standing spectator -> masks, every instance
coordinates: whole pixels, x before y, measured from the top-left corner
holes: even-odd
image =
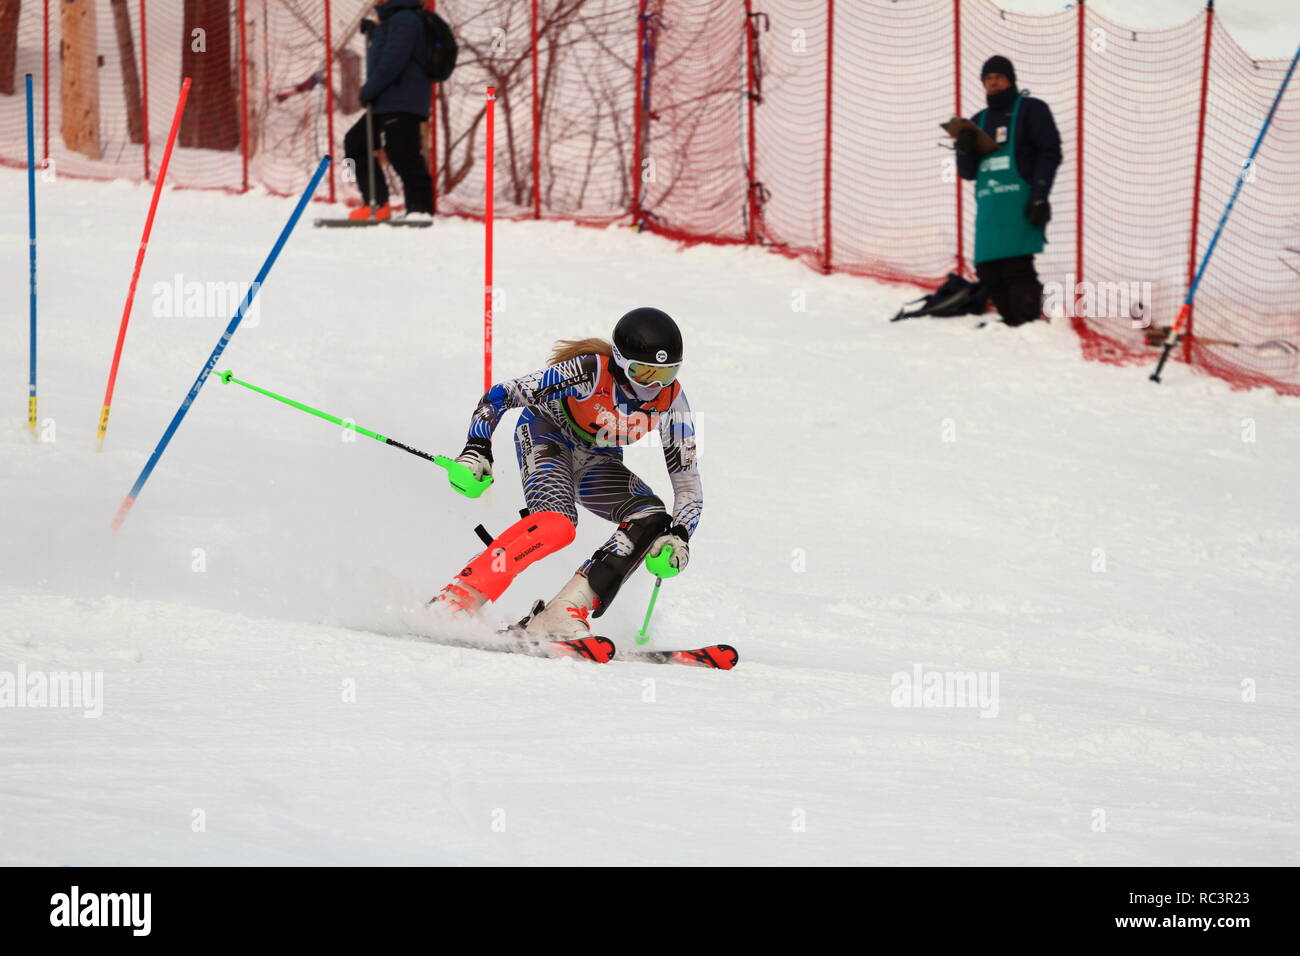
[[[380,22],[362,21],[362,31],[370,35],[367,46],[366,81],[360,90],[360,100],[373,114],[375,149],[383,149],[386,157],[402,181],[407,218],[432,218],[432,181],[420,150],[420,124],[430,117],[431,80],[417,58],[425,43],[420,0],[383,0],[374,4]],[[390,219],[388,184],[378,169],[374,184],[370,184],[370,158],[367,154],[366,116],[362,116],[344,135],[345,156],[352,161],[364,205],[348,214],[350,219]]]
[[[1048,104],[1018,91],[1013,64],[1004,56],[993,56],[984,63],[980,76],[986,92],[987,108],[972,117],[973,126],[961,130],[955,140],[959,175],[976,183],[975,268],[979,279],[1008,326],[1018,326],[1042,317],[1042,289],[1032,257],[1045,248],[1045,228],[1051,216],[1048,196],[1062,157],[1060,137]],[[980,129],[992,138],[994,151],[980,153]]]

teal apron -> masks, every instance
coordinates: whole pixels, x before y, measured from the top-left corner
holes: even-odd
[[[1045,229],[1031,224],[1026,215],[1030,197],[1029,183],[1018,173],[1014,152],[1017,117],[1023,97],[1018,96],[1013,106],[1007,139],[998,150],[983,157],[979,163],[975,187],[976,205],[974,263],[1041,253],[1045,244]],[[981,111],[974,121],[982,128],[986,111]]]

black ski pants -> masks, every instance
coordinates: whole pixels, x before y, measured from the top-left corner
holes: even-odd
[[[432,181],[420,149],[420,126],[423,118],[413,113],[388,113],[374,115],[375,148],[384,150],[389,163],[401,178],[406,210],[432,213]],[[372,194],[367,146],[366,119],[364,113],[344,136],[344,155],[353,162],[358,187],[367,205],[382,205],[388,202],[389,192],[385,177],[376,163],[376,180]]]
[[[1033,256],[1027,255],[980,262],[975,267],[978,279],[991,298],[1006,325],[1016,326],[1041,318],[1043,289],[1035,270]]]

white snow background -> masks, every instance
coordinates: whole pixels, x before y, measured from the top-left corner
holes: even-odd
[[[918,291],[814,271],[755,249],[675,246],[653,237],[553,223],[498,223],[496,377],[538,368],[556,337],[605,334],[626,308],[653,303],[679,318],[688,342],[683,379],[698,416],[706,506],[687,572],[662,587],[652,647],[735,643],[742,662],[732,673],[618,662],[604,666],[456,649],[400,635],[435,629],[419,607],[479,548],[472,526],[506,527],[522,504],[507,420],[497,434],[497,486],[478,503],[456,496],[433,465],[211,378],[118,535],[108,524],[230,317],[155,317],[153,283],[251,281],[292,207],[292,199],[166,191],[141,279],[104,452],[95,452],[95,426],[150,187],[62,180],[40,184],[40,410],[46,442],[26,434],[26,176],[0,169],[0,311],[0,660],[0,673],[102,672],[103,716],[56,708],[0,708],[0,864],[20,864],[1297,864],[1299,542],[1297,400],[1239,391],[1174,364],[1159,387],[1142,370],[1085,363],[1066,324],[973,331],[974,319],[889,324],[884,319]],[[297,230],[218,367],[426,450],[456,454],[481,386],[482,225],[443,219],[427,232]],[[998,677],[996,716],[977,708],[895,707],[890,683],[917,667]],[[587,514],[571,548],[526,572],[489,615],[504,621],[555,590],[611,528]],[[651,588],[640,572],[599,626],[630,646]],[[670,493],[658,448],[635,446],[626,457],[664,496]]]

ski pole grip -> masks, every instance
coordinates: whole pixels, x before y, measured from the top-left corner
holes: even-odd
[[[461,494],[471,498],[479,498],[493,482],[492,476],[488,475],[480,479],[475,478],[471,469],[459,462],[446,456],[440,455],[434,457],[435,464],[447,470],[450,486]]]
[[[674,551],[671,545],[665,545],[658,554],[646,557],[646,568],[658,578],[671,578],[680,573],[680,569],[674,567],[670,564]]]

